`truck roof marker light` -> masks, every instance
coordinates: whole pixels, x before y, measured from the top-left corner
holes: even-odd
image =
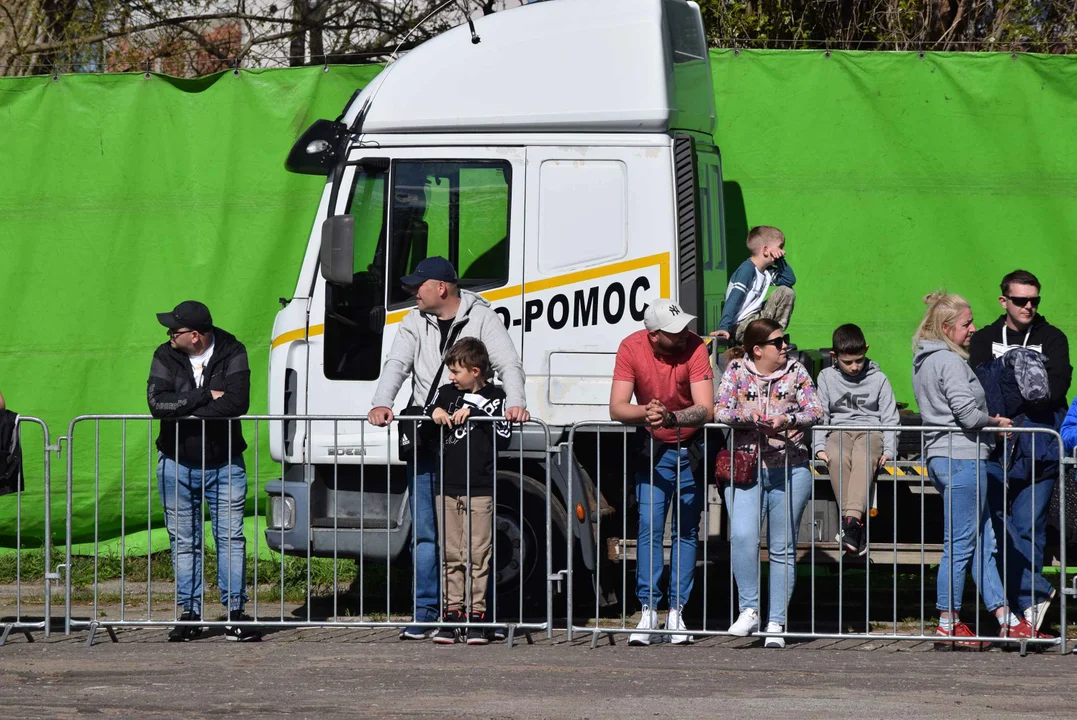
[[[577,503],[575,510],[578,521],[582,524],[585,520],[585,511],[582,503]]]

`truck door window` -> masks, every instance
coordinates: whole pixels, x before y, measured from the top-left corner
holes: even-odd
[[[511,168],[508,162],[456,161],[396,161],[393,166],[390,218],[390,306],[407,305],[413,298],[398,284],[398,278],[411,273],[420,261],[432,255],[448,258],[457,270],[462,288],[483,289],[504,285],[508,279],[508,244]]]
[[[385,275],[385,233],[387,172],[356,167],[346,212],[355,218],[355,233],[353,283],[349,288],[327,283],[324,340],[324,373],[327,378],[335,380],[374,380],[380,376],[382,337],[384,329]]]

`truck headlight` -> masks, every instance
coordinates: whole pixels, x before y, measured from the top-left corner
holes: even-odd
[[[283,495],[270,495],[266,511],[266,521],[269,529],[283,530],[291,530],[295,524],[296,507],[294,497]]]

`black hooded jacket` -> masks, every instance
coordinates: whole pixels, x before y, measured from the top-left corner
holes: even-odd
[[[1061,330],[1047,322],[1043,316],[1037,315],[1025,332],[1015,332],[1008,329],[1006,340],[1010,346],[1025,346],[1035,350],[1046,356],[1046,367],[1049,385],[1049,399],[1043,403],[1052,409],[1067,408],[1066,398],[1071,384],[1073,370],[1070,361],[1067,337]],[[1002,346],[1006,315],[1004,314],[994,322],[973,334],[969,349],[969,365],[974,369],[995,358],[994,345]]]
[[[245,346],[231,334],[216,327],[213,332],[215,351],[204,369],[202,387],[197,389],[189,356],[165,342],[154,351],[147,387],[147,397],[151,414],[162,421],[155,446],[167,457],[189,467],[220,467],[241,454],[246,448],[240,422],[230,422],[223,419],[245,415],[249,408],[250,372]],[[223,397],[213,400],[211,390],[223,391]],[[183,420],[183,418],[205,418],[203,458],[203,422],[198,419]]]

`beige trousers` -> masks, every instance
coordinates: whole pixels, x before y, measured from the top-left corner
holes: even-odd
[[[841,507],[841,516],[858,516],[862,519],[866,513],[870,486],[876,474],[878,461],[882,453],[883,442],[882,433],[871,433],[869,442],[868,433],[860,431],[834,431],[827,437],[825,448],[829,460],[827,464],[835,497]]]
[[[492,525],[493,505],[491,496],[471,496],[470,501],[470,539],[469,543],[468,498],[463,495],[442,495],[437,505],[441,527],[444,552],[443,583],[445,609],[476,613],[485,612],[487,588],[491,569],[492,547]],[[468,563],[468,553],[470,545],[470,569]]]

